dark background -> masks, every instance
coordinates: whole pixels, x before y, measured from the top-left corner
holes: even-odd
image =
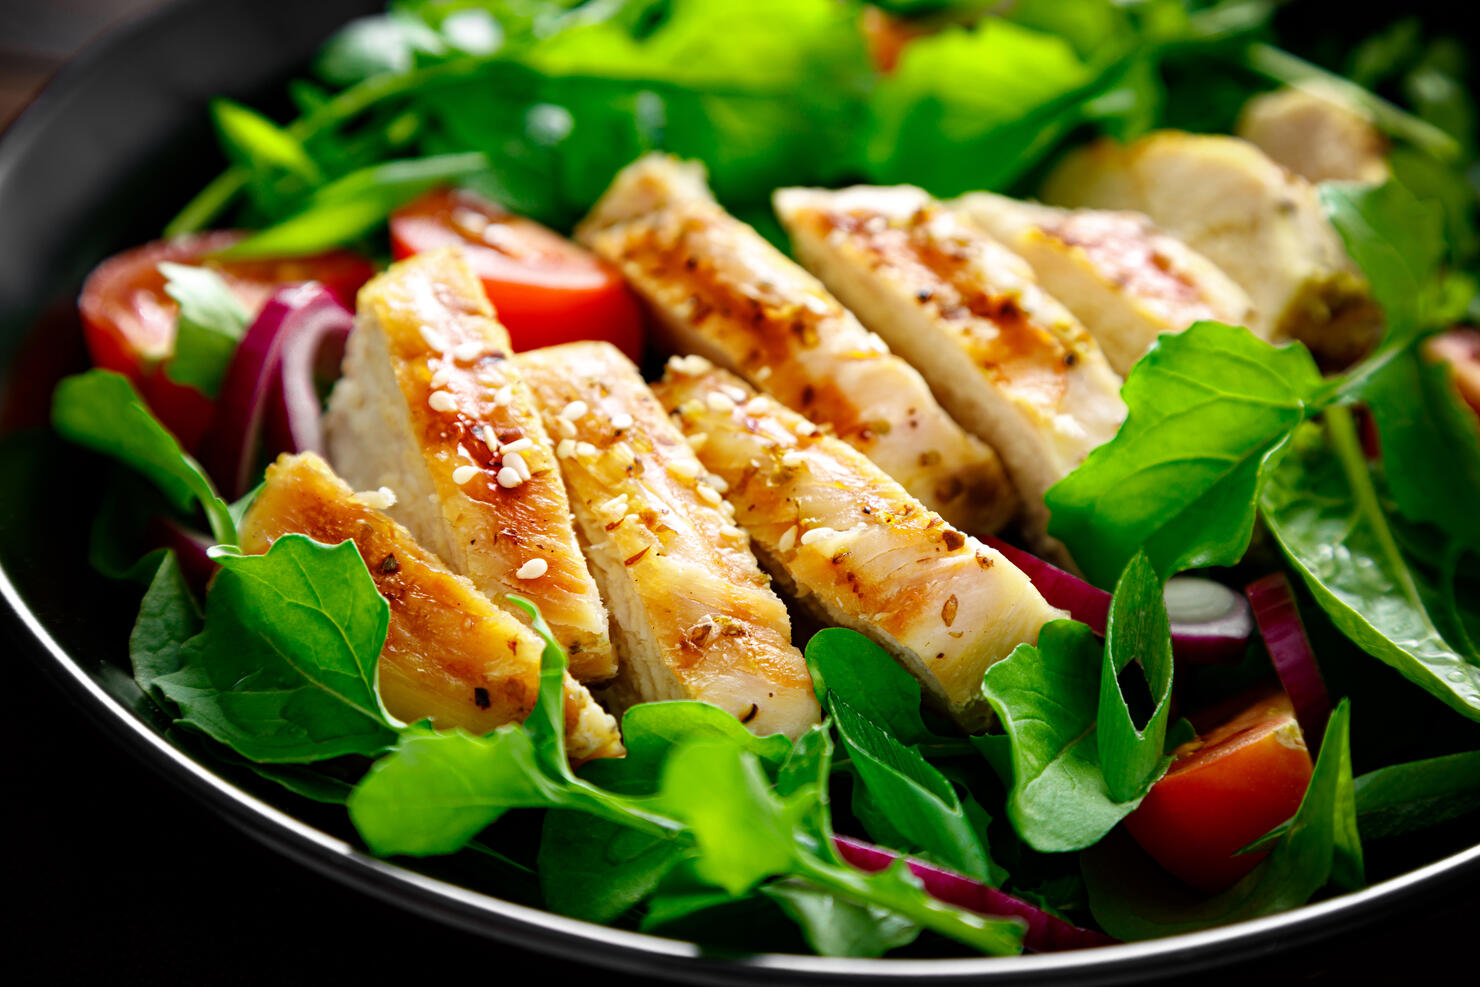
[[[9,753],[0,763],[4,795],[3,882],[12,917],[4,922],[4,976],[11,983],[94,981],[203,984],[504,981],[538,977],[557,983],[583,976],[621,985],[629,979],[473,937],[349,891],[264,849],[112,745],[9,641],[2,638]],[[1288,983],[1404,984],[1445,971],[1473,969],[1473,930],[1480,926],[1480,890],[1472,881],[1352,934],[1270,960],[1258,960],[1197,978],[1201,984]],[[108,25],[158,4],[158,0],[0,0],[0,128],[63,62]],[[1308,3],[1309,8],[1352,15],[1347,5]],[[1418,4],[1437,13],[1452,4]]]

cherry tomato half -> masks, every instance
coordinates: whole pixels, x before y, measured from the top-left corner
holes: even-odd
[[[244,234],[236,231],[216,231],[150,243],[123,252],[101,263],[88,277],[78,302],[88,349],[95,366],[125,374],[137,387],[155,414],[189,449],[193,449],[209,424],[213,403],[193,388],[174,382],[165,375],[163,365],[173,352],[178,306],[165,292],[166,278],[158,271],[158,263],[205,264],[218,272],[249,313],[255,316],[269,296],[284,284],[317,279],[351,306],[356,291],[375,271],[369,260],[345,250],[298,258],[215,261],[205,258],[236,243]]]
[[[437,247],[461,246],[518,351],[589,338],[610,341],[635,361],[642,357],[642,310],[618,273],[593,254],[534,221],[508,213],[502,207],[465,191],[437,188],[394,213],[389,221],[392,247],[396,260]]]
[[[1125,821],[1126,829],[1155,860],[1189,885],[1212,893],[1227,888],[1258,864],[1264,853],[1234,854],[1292,816],[1302,800],[1312,774],[1313,764],[1287,695],[1277,690],[1265,693],[1234,716],[1180,749],[1167,774],[1151,788],[1143,802]]]
[[[1424,345],[1424,353],[1432,359],[1450,362],[1459,396],[1480,416],[1480,330],[1467,327],[1457,327],[1428,339]]]

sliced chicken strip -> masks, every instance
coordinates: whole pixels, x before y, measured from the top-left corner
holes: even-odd
[[[787,590],[826,621],[859,630],[880,644],[917,677],[932,700],[969,729],[980,728],[990,715],[980,688],[985,669],[1023,643],[1035,643],[1041,625],[1064,614],[1046,603],[1027,577],[997,552],[958,530],[916,500],[860,452],[773,400],[757,394],[732,375],[691,357],[670,362],[667,377],[653,389],[697,449],[702,464],[720,477],[739,524],[749,532],[756,554]]]
[[[514,592],[536,603],[570,658],[572,673],[582,681],[605,680],[617,672],[606,611],[579,547],[553,447],[529,393],[509,358],[510,343],[480,284],[454,248],[421,254],[395,264],[360,290],[356,327],[349,340],[342,378],[331,397],[325,428],[331,463],[358,489],[391,488],[399,499],[391,513],[428,548],[493,600]]]
[[[243,519],[239,532],[243,552],[260,555],[285,534],[300,533],[327,544],[353,541],[391,612],[379,663],[379,688],[388,712],[407,723],[429,717],[440,730],[459,727],[481,735],[509,722],[522,722],[537,700],[543,642],[525,625],[477,591],[467,578],[453,574],[374,504],[386,504],[389,494],[357,494],[312,453],[283,457],[268,467],[266,480]],[[614,719],[596,704],[586,689],[566,674],[564,714],[567,743],[572,760],[620,756],[623,752]]]
[[[738,373],[785,404],[834,429],[930,507],[969,531],[995,532],[1014,514],[1018,501],[993,449],[964,431],[938,404],[921,376],[870,333],[815,280],[750,227],[724,212],[708,191],[701,166],[651,154],[623,170],[578,230],[578,238],[621,270],[652,310],[675,351],[698,354]]]
[[[1313,82],[1254,96],[1243,108],[1236,127],[1236,135],[1256,145],[1275,162],[1311,182],[1336,181],[1384,182],[1391,174],[1386,158],[1388,143],[1369,116],[1336,91]]]

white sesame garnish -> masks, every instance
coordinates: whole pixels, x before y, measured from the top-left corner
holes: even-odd
[[[574,439],[570,438],[564,438],[557,443],[556,450],[557,457],[562,458],[568,458],[573,457],[576,453],[576,443]]]
[[[503,385],[495,393],[493,397],[493,402],[497,405],[501,406],[509,404],[512,400],[513,396],[513,390],[512,385]]]
[[[487,366],[479,370],[477,377],[488,389],[495,389],[505,385],[507,380],[502,372],[494,366]]]
[[[725,501],[719,505],[721,511],[724,515],[732,520],[734,519],[736,513],[735,508],[733,503],[729,501]]]
[[[690,447],[695,451],[701,450],[708,440],[708,433],[700,432],[687,436],[686,440]]]
[[[769,366],[760,366],[754,373],[755,380],[764,381],[768,379],[772,376],[772,368]]]
[[[440,366],[432,375],[429,382],[430,387],[435,389],[445,387],[450,380],[450,370],[445,366]]]
[[[752,416],[764,414],[770,409],[770,402],[768,398],[763,395],[758,395],[745,403],[744,408],[745,413]]]
[[[496,479],[500,486],[507,489],[511,489],[517,487],[523,483],[523,478],[518,471],[508,466],[503,466],[497,474]]]
[[[576,457],[582,459],[587,459],[595,457],[598,451],[594,445],[585,441],[581,441],[576,444]]]
[[[745,403],[749,397],[749,393],[745,389],[735,385],[721,385],[721,390],[728,395],[735,404],[739,405]]]
[[[558,430],[563,437],[572,438],[577,435],[577,430],[574,424],[570,421],[563,418],[557,418],[556,423]]]
[[[731,411],[735,408],[735,403],[728,395],[718,391],[712,391],[706,397],[706,405],[712,411],[722,413]]]
[[[824,526],[821,526],[810,529],[800,535],[799,541],[802,546],[810,545],[820,540],[832,537],[838,534],[837,530]]]
[[[428,404],[433,410],[443,413],[454,413],[457,409],[457,403],[452,394],[446,391],[435,390],[428,396]]]
[[[476,341],[469,341],[458,345],[452,351],[453,358],[458,362],[470,363],[478,359],[484,353],[483,343]]]
[[[420,335],[429,347],[440,352],[444,351],[448,348],[448,344],[445,338],[433,328],[426,325],[419,326]]]
[[[559,415],[560,418],[573,422],[583,417],[588,413],[589,407],[585,401],[577,399],[568,403],[561,411]]]
[[[691,376],[699,376],[712,368],[712,363],[705,358],[696,354],[670,357],[667,367],[676,373]]]
[[[455,468],[452,473],[452,479],[454,483],[460,486],[468,483],[474,479],[481,472],[476,466],[468,465],[462,465]]]
[[[712,473],[707,473],[704,479],[706,483],[711,486],[720,493],[724,493],[729,489],[729,485],[723,478],[716,474]]]
[[[385,486],[381,486],[377,490],[360,492],[356,494],[356,499],[365,506],[379,510],[387,510],[396,504],[397,498],[393,490]]]
[[[516,577],[522,580],[531,580],[540,578],[548,572],[549,566],[547,561],[542,558],[532,558],[524,563],[515,573]]]
[[[796,526],[792,526],[782,535],[778,541],[778,550],[784,553],[792,550],[796,543],[798,535],[798,530]]]
[[[513,453],[520,453],[534,449],[534,441],[527,437],[522,437],[501,445],[498,450],[505,455]]]
[[[629,429],[633,427],[634,421],[633,417],[627,413],[620,413],[612,417],[611,422],[613,428],[619,431]]]
[[[682,478],[689,480],[697,479],[702,474],[702,467],[694,460],[683,459],[669,462],[668,467],[669,471]]]
[[[722,497],[714,488],[706,484],[701,483],[696,486],[696,491],[700,499],[712,505],[719,505],[722,501]]]
[[[793,431],[799,436],[808,437],[816,435],[819,430],[817,426],[809,421],[803,419],[794,424]]]
[[[502,458],[504,468],[512,468],[519,476],[522,482],[530,479],[532,473],[523,456],[519,452],[506,453]]]
[[[725,524],[720,529],[720,536],[735,539],[740,539],[744,537],[743,530],[731,524]]]
[[[780,461],[782,466],[789,469],[799,468],[804,463],[805,457],[795,449],[791,449],[783,454]]]
[[[597,509],[599,513],[606,514],[625,514],[628,506],[628,498],[626,494],[620,494],[601,504]]]

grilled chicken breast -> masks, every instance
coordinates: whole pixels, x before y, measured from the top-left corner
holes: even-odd
[[[1099,347],[1077,319],[1039,287],[1028,265],[976,226],[911,186],[886,188],[859,187],[838,191],[798,188],[778,190],[774,204],[800,258],[836,296],[923,374],[945,407],[958,421],[996,447],[1021,495],[1031,535],[1041,538],[1046,518],[1043,493],[1115,433],[1126,412],[1118,393],[1120,378],[1110,369]]]
[[[922,377],[870,333],[815,280],[748,226],[726,213],[709,194],[700,165],[651,154],[625,169],[576,232],[579,239],[620,269],[648,304],[678,353],[695,353],[736,372],[787,405],[832,428],[933,509],[970,531],[998,530],[1016,511],[1016,497],[993,450],[968,434],[940,408]]]
[[[388,631],[379,662],[379,688],[389,713],[406,722],[430,717],[437,728],[459,727],[481,735],[503,724],[522,721],[534,707],[538,693],[543,642],[523,623],[478,592],[467,578],[455,575],[415,542],[411,534],[375,506],[391,499],[384,493],[356,495],[318,456],[283,456],[267,470],[266,480],[240,525],[241,548],[247,553],[264,554],[277,537],[298,532],[329,545],[352,540],[390,609]],[[623,754],[615,720],[595,703],[586,689],[566,674],[564,714],[568,749],[574,761]]]
[[[1386,159],[1387,141],[1369,117],[1338,92],[1308,82],[1299,88],[1289,87],[1252,97],[1242,110],[1234,134],[1258,146],[1273,161],[1311,182],[1336,181],[1384,182],[1391,175]]]
[[[1167,131],[1151,134],[1125,146],[1103,139],[1068,156],[1049,178],[1044,188],[1046,200],[1060,205],[1139,211],[1212,261],[1244,288],[1256,308],[1250,329],[1268,340],[1301,339],[1329,364],[1346,364],[1367,350],[1380,332],[1381,314],[1339,238],[1322,213],[1314,186],[1279,166],[1255,146],[1238,138]]]
[[[1159,231],[1145,216],[1136,213],[1089,210],[1064,210],[982,192],[964,195],[949,205],[1029,262],[1039,282],[1083,323],[1099,344],[1112,368],[1124,376],[1161,333],[1176,333],[1203,319],[1238,325],[1249,323],[1253,307],[1246,293],[1219,268],[1181,242]]]
[[[603,697],[620,708],[644,701],[695,699],[722,707],[760,735],[780,732],[794,738],[818,721],[820,713],[803,656],[790,642],[790,619],[751,552],[746,534],[732,523],[733,510],[716,492],[690,445],[669,419],[634,366],[612,345],[591,341],[523,353],[516,361],[557,441],[564,478],[591,566],[610,609],[621,670]]]
[[[828,621],[859,630],[887,649],[920,680],[928,695],[969,729],[979,727],[989,715],[979,689],[985,669],[1024,642],[1035,642],[1042,623],[1063,615],[1043,599],[1026,576],[998,553],[954,528],[919,502],[861,453],[770,398],[759,396],[736,377],[691,357],[670,361],[667,377],[653,389],[693,443],[704,466],[720,477],[739,524],[749,532],[757,555],[790,592]]]
[[[360,289],[355,331],[350,336],[342,378],[331,397],[325,430],[332,464],[351,484],[362,489],[389,487],[399,499],[392,512],[424,545],[493,600],[514,592],[535,602],[568,654],[573,674],[582,681],[604,680],[616,673],[616,658],[608,635],[607,615],[578,544],[554,449],[528,391],[508,357],[509,341],[479,283],[455,250],[428,252],[398,263]]]

